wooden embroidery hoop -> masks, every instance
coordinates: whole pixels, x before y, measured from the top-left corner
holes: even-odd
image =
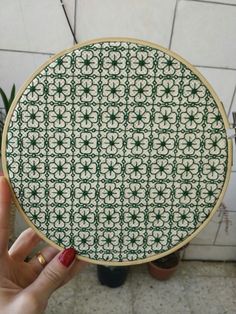
[[[2,151],[3,172],[9,183],[12,193],[14,202],[17,208],[28,225],[46,242],[59,250],[63,250],[64,249],[47,238],[42,232],[37,229],[24,212],[19,203],[12,188],[7,169],[6,148],[6,142],[8,129],[12,114],[22,94],[26,88],[35,77],[37,75],[48,65],[58,58],[78,48],[80,48],[90,44],[105,42],[117,42],[121,41],[144,45],[161,50],[162,51],[173,57],[188,67],[201,81],[209,90],[217,105],[223,119],[225,129],[229,129],[230,127],[224,108],[219,98],[209,83],[196,68],[187,61],[173,51],[151,42],[130,38],[117,37],[113,38],[101,38],[82,42],[60,52],[49,58],[49,60],[40,66],[26,81],[20,89],[17,94],[10,109],[6,119],[3,132]],[[220,205],[222,201],[229,182],[231,172],[232,160],[232,140],[228,138],[228,150],[227,171],[224,184],[219,197],[214,207],[211,211],[207,219],[188,237],[183,241],[170,249],[162,253],[153,255],[146,258],[133,261],[118,262],[114,261],[96,260],[81,256],[77,256],[78,259],[86,261],[90,263],[111,266],[118,266],[135,265],[149,262],[159,258],[163,257],[172,253],[184,246],[194,238],[210,221],[212,217]]]

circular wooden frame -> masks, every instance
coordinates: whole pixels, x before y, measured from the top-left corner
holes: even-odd
[[[74,49],[83,47],[87,45],[103,42],[127,42],[145,45],[158,49],[177,59],[179,61],[185,65],[195,74],[196,74],[203,84],[207,87],[215,101],[222,116],[225,128],[226,129],[230,128],[230,126],[223,106],[219,98],[209,83],[196,68],[187,61],[173,51],[151,42],[130,38],[117,37],[113,38],[102,38],[86,41],[79,44],[75,45],[68,49],[62,51],[49,58],[49,60],[40,66],[25,82],[18,92],[8,113],[5,123],[3,132],[2,151],[3,172],[9,183],[12,193],[14,202],[21,215],[29,226],[46,242],[59,250],[63,250],[64,249],[47,238],[43,233],[38,230],[25,214],[18,201],[15,195],[9,179],[7,168],[6,149],[6,142],[8,129],[12,114],[22,94],[31,81],[48,65],[59,57],[74,50]],[[222,201],[229,182],[232,164],[232,140],[228,138],[228,150],[227,171],[225,181],[219,197],[214,207],[207,218],[190,236],[180,243],[165,252],[148,257],[140,260],[120,262],[107,261],[103,260],[96,260],[77,255],[78,259],[95,264],[110,266],[118,266],[135,265],[150,262],[154,260],[170,254],[181,248],[191,241],[209,223],[212,217],[220,205]]]

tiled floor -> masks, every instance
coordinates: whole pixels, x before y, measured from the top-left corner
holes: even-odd
[[[168,281],[164,282],[157,281],[150,276],[146,269],[146,265],[135,266],[131,268],[125,285],[119,288],[112,289],[101,285],[98,281],[96,273],[96,266],[90,265],[65,287],[57,291],[50,300],[46,314],[50,314],[55,313],[60,314],[64,313],[73,314],[91,314],[95,313],[100,314],[155,314],[159,313],[166,314],[185,314],[189,313],[194,314],[236,314],[236,263],[182,262],[174,277]]]

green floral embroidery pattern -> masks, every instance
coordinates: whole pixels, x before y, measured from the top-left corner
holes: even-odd
[[[37,74],[21,95],[12,115],[8,130],[6,154],[8,171],[12,186],[23,210],[34,225],[50,240],[63,247],[75,246],[79,255],[95,260],[114,261],[135,261],[167,251],[189,237],[206,219],[219,198],[226,176],[228,151],[227,138],[222,117],[212,95],[197,76],[186,65],[159,49],[130,42],[120,42],[110,41],[91,44],[75,49],[53,61]]]

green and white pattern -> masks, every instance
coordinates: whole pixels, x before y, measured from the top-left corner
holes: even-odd
[[[122,262],[140,260],[168,250],[190,236],[208,217],[221,193],[227,172],[228,146],[226,132],[221,114],[213,97],[205,85],[201,81],[187,66],[160,49],[132,42],[120,41],[104,41],[76,48],[53,61],[37,74],[21,95],[12,115],[8,130],[6,151],[7,165],[10,180],[20,205],[27,216],[37,229],[49,239],[62,247],[74,246],[80,255],[95,260]]]

